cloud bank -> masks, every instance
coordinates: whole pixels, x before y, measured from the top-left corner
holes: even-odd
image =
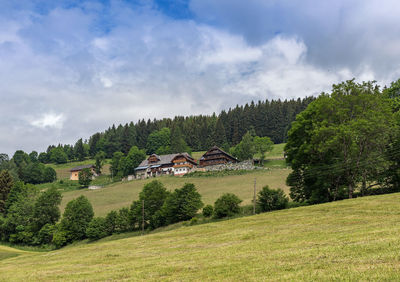
[[[295,98],[318,94],[329,89],[333,83],[354,77],[363,80],[375,79],[384,84],[400,77],[400,31],[397,27],[399,6],[395,1],[336,1],[332,3],[309,1],[278,1],[194,0],[181,2],[176,6],[167,6],[161,2],[139,1],[134,3],[121,1],[99,2],[19,2],[11,5],[9,1],[1,2],[0,27],[0,152],[13,153],[16,149],[33,150],[44,150],[48,144],[71,143],[82,137],[87,138],[96,131],[102,131],[113,123],[124,123],[140,119],[171,117],[178,115],[207,114],[254,100]]]

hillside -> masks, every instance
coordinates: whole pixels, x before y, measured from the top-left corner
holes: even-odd
[[[271,168],[267,170],[260,170],[247,172],[241,175],[231,175],[215,177],[180,177],[166,176],[156,178],[160,181],[170,190],[182,187],[186,183],[194,183],[202,197],[204,204],[213,204],[218,197],[225,193],[233,193],[239,196],[243,201],[243,205],[250,204],[253,197],[254,178],[256,179],[258,190],[267,185],[273,188],[281,188],[288,193],[289,189],[285,182],[290,170],[285,168],[283,157],[283,148],[285,144],[278,144],[274,146],[272,151],[267,154],[267,159],[264,166]],[[138,196],[144,185],[155,179],[147,179],[145,180],[136,180],[128,182],[118,182],[107,186],[98,190],[90,190],[86,189],[64,192],[61,207],[62,211],[69,201],[81,195],[85,195],[93,205],[96,216],[102,216],[110,211],[129,206]],[[70,168],[79,165],[91,163],[89,159],[80,163],[77,162],[54,166],[58,173],[68,172]],[[193,156],[198,159],[205,152],[194,152]],[[110,164],[104,167],[107,170]]]
[[[213,204],[218,197],[225,193],[234,193],[242,199],[244,204],[250,204],[253,197],[254,178],[257,178],[257,185],[258,189],[268,184],[270,187],[281,188],[288,193],[288,188],[285,183],[286,178],[290,171],[289,169],[273,169],[269,170],[260,170],[254,171],[241,175],[232,175],[217,177],[181,177],[167,176],[155,178],[164,184],[167,189],[171,190],[182,187],[186,183],[194,183],[198,191],[202,196],[203,202],[207,204]],[[93,206],[96,216],[102,216],[112,210],[130,206],[133,200],[137,200],[140,192],[145,184],[155,179],[137,180],[126,182],[118,182],[98,190],[90,190],[86,189],[64,192],[61,207],[62,211],[69,201],[81,195],[85,195],[89,199]]]
[[[381,195],[267,213],[254,216],[189,227],[184,227],[169,231],[117,240],[106,239],[100,242],[74,245],[47,253],[29,253],[0,261],[1,280],[110,280],[125,279],[158,281],[159,280],[190,280],[194,281],[215,280],[221,281],[278,280],[373,280],[386,281],[400,279],[400,219],[400,194]]]

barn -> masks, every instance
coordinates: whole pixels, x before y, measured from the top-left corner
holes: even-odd
[[[200,159],[200,167],[204,167],[214,165],[232,163],[238,163],[239,161],[237,159],[216,146],[214,146],[205,153]]]
[[[88,165],[83,165],[75,167],[71,169],[70,170],[70,180],[79,180],[79,172],[86,168],[88,168],[92,171],[93,175],[94,176],[98,176],[95,171],[94,169],[94,165],[90,164]]]

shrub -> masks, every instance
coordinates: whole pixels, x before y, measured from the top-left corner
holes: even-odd
[[[202,213],[204,217],[211,217],[213,215],[214,209],[212,205],[206,205],[203,209]]]
[[[66,245],[67,241],[67,237],[68,235],[66,231],[60,230],[62,229],[58,226],[56,229],[55,233],[53,235],[52,243],[54,244],[56,248],[60,248],[65,245]]]
[[[44,169],[43,176],[43,182],[52,182],[56,180],[57,178],[56,170],[51,167],[47,167]]]
[[[265,212],[275,210],[283,209],[287,207],[288,203],[288,197],[287,197],[282,189],[270,189],[268,185],[263,187],[261,191],[258,193],[258,197],[256,201],[257,207],[259,212]]]
[[[99,217],[97,217],[92,219],[88,226],[86,230],[86,236],[91,240],[97,240],[105,237],[110,234],[109,233],[107,229],[107,223],[105,218]]]
[[[116,227],[118,218],[118,214],[117,211],[110,211],[107,215],[105,219],[105,223],[107,234],[110,235],[116,232]]]
[[[198,218],[194,217],[190,220],[190,225],[196,225],[198,222]]]
[[[55,225],[47,223],[47,224],[42,227],[39,232],[37,236],[37,243],[40,245],[45,244],[49,244],[52,242],[55,231],[56,233],[56,229]]]
[[[132,228],[130,224],[129,209],[127,208],[121,208],[118,213],[118,215],[116,223],[116,232],[119,233],[126,232],[132,230]]]
[[[79,184],[83,187],[88,187],[92,180],[93,174],[89,168],[85,168],[80,171],[78,176],[79,180]]]
[[[217,199],[214,205],[214,217],[217,218],[229,217],[234,215],[240,213],[240,208],[239,204],[243,201],[234,194],[230,193],[226,193],[221,196],[221,197]]]

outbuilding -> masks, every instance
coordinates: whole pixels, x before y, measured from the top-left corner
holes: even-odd
[[[83,170],[84,169],[89,168],[92,172],[94,176],[98,176],[95,171],[94,169],[94,165],[90,164],[88,165],[83,165],[75,167],[71,169],[70,170],[70,180],[79,180],[79,172]]]

